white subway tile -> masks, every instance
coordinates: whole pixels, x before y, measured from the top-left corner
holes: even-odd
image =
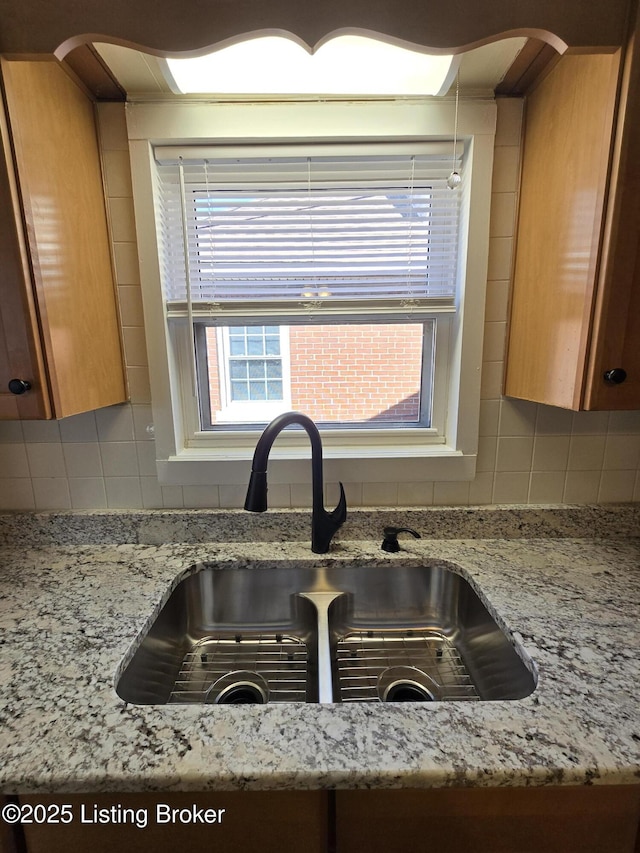
[[[470,491],[468,482],[436,482],[434,485],[434,492],[433,503],[437,506],[464,505],[469,505],[469,493]]]
[[[498,429],[500,413],[500,400],[482,400],[480,404],[479,433],[480,436],[498,436]]]
[[[107,187],[107,193],[110,198],[119,197],[132,197],[133,193],[132,188],[130,162],[128,150],[105,150],[103,153],[103,159],[105,175],[105,179]]]
[[[561,408],[539,404],[536,425],[535,429],[537,434],[552,435],[568,435],[571,433],[573,421],[573,412]]]
[[[127,197],[109,198],[110,221],[112,237],[114,242],[132,242],[136,241],[136,233],[133,203],[132,199]]]
[[[102,509],[107,507],[105,484],[102,477],[82,477],[78,478],[72,477],[68,480],[70,493],[71,503],[72,509]]]
[[[23,421],[22,425],[25,442],[54,443],[60,442],[60,431],[58,421],[52,420],[47,421]]]
[[[143,505],[145,509],[164,508],[162,489],[158,482],[156,477],[148,477],[142,476],[140,479],[142,495]]]
[[[98,114],[100,143],[103,150],[121,150],[128,151],[128,139],[124,103],[99,102],[96,106]]]
[[[29,464],[29,468],[32,478],[54,478],[66,476],[66,470],[61,442],[57,444],[51,443],[29,443],[26,447]]]
[[[502,391],[504,362],[499,361],[497,362],[484,362],[482,366],[481,391],[481,399],[500,399]]]
[[[569,454],[570,436],[556,436],[536,435],[535,439],[532,466],[532,471],[566,471]]]
[[[615,470],[620,470],[637,469],[640,457],[640,435],[610,434],[606,437],[605,451],[603,465],[604,469]]]
[[[495,142],[495,146],[519,146],[521,138],[522,125],[524,106],[524,98],[496,98],[497,114],[497,120]]]
[[[94,442],[98,440],[95,413],[92,411],[65,418],[59,421],[60,436],[63,443],[68,442],[74,443],[87,442]]]
[[[551,471],[547,472],[532,472],[530,479],[528,502],[532,504],[562,503],[564,494],[565,482],[565,473],[562,471]]]
[[[136,476],[124,476],[122,477],[105,477],[105,485],[107,497],[107,506],[110,508],[143,508],[140,478]]]
[[[600,470],[595,471],[586,470],[582,471],[568,471],[566,475],[564,498],[564,503],[573,504],[594,504],[598,501],[598,496],[601,474]]]
[[[608,430],[609,416],[609,412],[573,412],[572,431],[573,435],[589,435],[606,434]]]
[[[161,486],[163,503],[165,508],[181,508],[184,506],[183,491],[182,486]]]
[[[434,497],[434,484],[431,482],[402,482],[398,484],[398,502],[399,506],[410,506],[423,507],[432,505]]]
[[[493,192],[491,199],[490,237],[513,237],[515,232],[515,222],[516,196],[515,192]]]
[[[86,442],[83,443],[66,443],[62,445],[67,475],[71,478],[73,477],[88,478],[97,477],[101,478],[103,474],[100,453],[100,448],[97,442],[90,443]]]
[[[151,404],[151,394],[148,367],[127,367],[127,377],[130,395],[131,403],[136,404]]]
[[[604,456],[606,437],[602,435],[577,435],[573,434],[571,438],[568,462],[568,469],[574,471],[578,471],[601,470]]]
[[[494,480],[493,503],[500,504],[527,504],[529,486],[529,473],[507,472],[496,472]]]
[[[13,444],[24,442],[24,438],[22,426],[22,422],[18,421],[0,421],[0,443]]]
[[[480,436],[478,443],[478,452],[476,466],[477,473],[494,472],[496,465],[497,446],[498,438],[493,436]]]
[[[631,501],[634,493],[636,474],[636,470],[604,470],[601,477],[598,498],[598,503],[625,502]]]
[[[513,246],[513,239],[509,237],[494,237],[489,240],[488,272],[487,277],[489,281],[509,279],[511,274],[511,266]]]
[[[63,509],[71,509],[71,504],[68,479],[60,477],[34,477],[32,481],[36,510]]]
[[[485,310],[485,321],[506,321],[508,317],[509,285],[509,281],[491,281],[487,283]]]
[[[382,507],[388,506],[393,507],[398,506],[398,486],[397,482],[381,483],[372,482],[363,484],[363,506]]]
[[[96,417],[99,442],[107,442],[130,441],[134,440],[134,430],[132,409],[130,405],[125,404],[100,409],[96,411]]]
[[[140,476],[149,477],[157,476],[156,454],[155,441],[137,441],[136,446],[138,461],[138,467]]]
[[[118,293],[122,326],[144,326],[144,321],[142,297],[140,287],[136,285],[122,285],[118,287]]]
[[[129,285],[139,285],[140,277],[136,243],[132,242],[118,242],[113,244],[114,252],[116,279],[118,286]]]
[[[493,497],[494,473],[491,471],[477,473],[475,479],[470,483],[469,490],[469,505],[478,505],[491,504]]]
[[[496,471],[522,472],[531,470],[531,464],[533,448],[533,438],[526,436],[499,436],[498,441],[496,463]]]
[[[127,478],[138,477],[139,471],[136,443],[132,441],[127,442],[106,442],[100,444],[100,453],[102,460],[103,473],[105,477],[123,477]]]
[[[484,327],[483,356],[483,361],[503,361],[505,349],[506,322],[487,322]]]
[[[516,145],[511,146],[499,146],[495,148],[494,155],[494,163],[492,189],[493,193],[510,192],[516,192],[518,188],[519,180],[520,148]]]
[[[196,508],[217,508],[219,505],[219,494],[217,486],[210,486],[197,485],[193,486],[183,486],[183,499],[185,507]]]
[[[0,475],[3,478],[27,478],[31,475],[28,461],[26,448],[24,444],[17,444],[4,443],[0,445]]]
[[[128,367],[138,367],[147,365],[147,355],[145,334],[145,330],[141,327],[123,327],[123,335],[125,355],[125,360]]]
[[[533,436],[535,428],[538,404],[528,401],[506,398],[501,400],[500,409],[499,436]]]
[[[30,478],[2,478],[0,481],[0,510],[31,510],[35,509],[35,502],[32,481]]]

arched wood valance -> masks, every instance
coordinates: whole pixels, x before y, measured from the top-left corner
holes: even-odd
[[[60,59],[77,46],[96,41],[117,43],[157,54],[198,53],[249,32],[266,31],[291,33],[312,48],[335,31],[379,33],[392,39],[437,50],[461,50],[487,43],[502,37],[518,35],[539,38],[562,52],[568,50],[605,50],[623,45],[628,9],[631,0],[457,0],[275,0],[135,0],[82,0],[0,0],[0,52],[7,54],[54,54]]]

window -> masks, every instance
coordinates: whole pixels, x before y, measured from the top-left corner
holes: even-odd
[[[170,319],[186,315],[194,326],[201,430],[215,430],[248,423],[262,424],[293,406],[326,425],[370,427],[434,424],[433,368],[439,327],[446,327],[455,304],[461,191],[452,192],[445,184],[452,160],[440,144],[386,145],[366,146],[273,146],[266,157],[251,145],[232,156],[228,149],[185,149],[176,160],[174,151],[156,150],[158,176],[162,185],[163,281]],[[239,318],[268,316],[271,325],[220,326],[229,309]],[[403,323],[409,309],[419,322]]]
[[[202,428],[206,430],[225,423],[258,423],[271,420],[275,416],[292,408],[289,362],[289,336],[287,327],[275,325],[215,327],[197,323],[195,327],[196,355],[200,380],[198,386]]]
[[[162,482],[183,482],[177,463],[193,461],[185,482],[207,482],[196,466],[211,459],[224,464],[250,457],[261,429],[276,413],[293,408],[306,412],[321,425],[326,457],[433,459],[433,479],[473,477],[477,437],[483,298],[486,275],[488,209],[495,109],[482,104],[475,119],[479,133],[461,133],[454,164],[464,183],[453,192],[445,184],[452,165],[451,109],[433,105],[396,104],[277,104],[204,106],[193,107],[204,121],[186,145],[190,130],[198,126],[183,113],[158,134],[168,105],[129,105],[130,140],[147,325],[156,317],[150,336],[150,367],[160,475]],[[304,439],[292,429],[279,438],[272,458],[296,459],[309,454]],[[433,140],[415,132],[432,115]],[[267,142],[254,140],[261,115],[265,122]]]

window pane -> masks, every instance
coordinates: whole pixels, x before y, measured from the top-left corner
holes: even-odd
[[[244,401],[249,399],[248,385],[246,382],[232,381],[231,384],[231,396],[233,401]]]
[[[249,335],[247,338],[247,351],[248,355],[264,355],[264,338],[261,336]]]
[[[409,323],[349,323],[288,326],[288,357],[270,356],[225,359],[217,345],[224,335],[211,326],[205,329],[209,385],[203,392],[207,394],[211,416],[209,428],[219,423],[227,425],[237,417],[239,423],[255,420],[260,423],[270,420],[269,410],[257,408],[251,411],[250,402],[286,400],[292,410],[302,411],[319,423],[365,426],[429,424],[430,389],[423,385],[423,346],[433,329],[435,321]],[[256,334],[257,330],[276,327],[248,327],[248,339],[261,344],[276,336]],[[242,412],[227,410],[229,394],[232,402],[247,402]],[[431,370],[427,364],[426,379],[430,378]],[[278,350],[282,350],[278,335]]]
[[[280,340],[279,335],[277,337],[271,336],[267,336],[265,340],[266,346],[266,355],[280,355]]]
[[[233,380],[238,379],[242,380],[247,378],[247,361],[243,360],[230,360],[229,365],[230,378]]]
[[[246,342],[244,337],[230,337],[230,354],[233,356],[246,355]]]
[[[251,400],[260,401],[266,399],[266,387],[264,382],[253,382],[253,381],[249,383],[249,394]]]
[[[248,374],[250,379],[263,379],[265,376],[265,363],[262,359],[248,362]]]
[[[281,381],[268,381],[267,384],[267,399],[272,400],[279,400],[283,399],[283,385]]]

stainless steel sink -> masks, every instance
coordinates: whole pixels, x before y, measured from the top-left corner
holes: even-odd
[[[190,702],[222,704],[281,702],[381,702],[521,699],[535,690],[534,667],[518,644],[501,629],[471,584],[449,563],[394,562],[320,566],[253,564],[251,568],[202,564],[192,567],[175,587],[149,628],[136,641],[117,679],[116,690],[123,700],[139,704]]]

